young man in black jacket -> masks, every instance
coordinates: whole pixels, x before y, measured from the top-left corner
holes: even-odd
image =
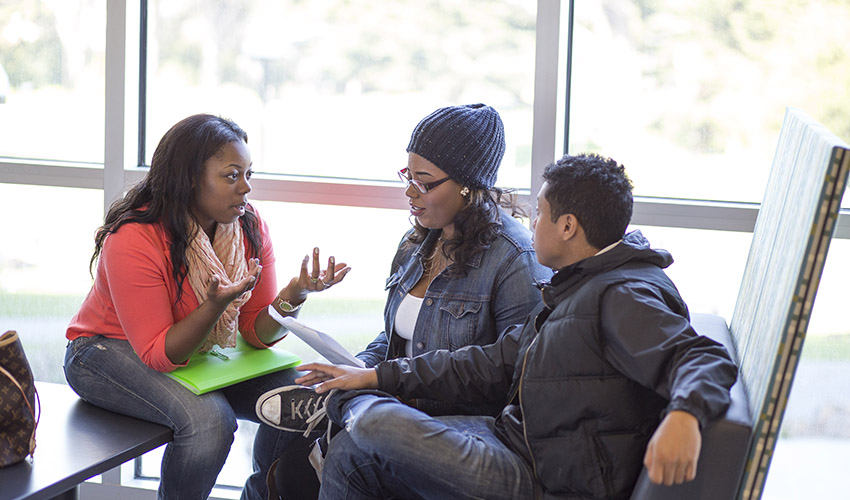
[[[700,428],[726,410],[737,371],[724,347],[695,333],[688,320],[688,309],[663,269],[673,262],[668,252],[652,249],[638,230],[625,235],[632,211],[631,183],[617,162],[594,155],[566,156],[545,169],[534,227],[534,244],[539,262],[557,271],[549,284],[542,287],[543,302],[524,324],[508,328],[494,344],[442,351],[383,362],[370,370],[312,363],[299,368],[311,372],[295,381],[315,388],[293,386],[268,393],[257,404],[261,418],[291,430],[303,430],[307,416],[314,423],[325,409],[332,422],[345,429],[332,438],[323,469],[321,499],[363,498],[538,498],[627,499],[644,463],[654,483],[675,484],[694,479],[701,442]],[[501,401],[504,407],[499,416],[430,417],[391,396],[482,403]]]

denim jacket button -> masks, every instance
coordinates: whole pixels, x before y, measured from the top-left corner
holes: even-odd
[[[424,342],[417,342],[416,347],[421,350],[424,349],[425,345]]]
[[[431,306],[433,303],[433,299],[429,298],[425,301],[426,306]]]

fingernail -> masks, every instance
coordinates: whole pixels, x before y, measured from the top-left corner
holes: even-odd
[[[313,253],[317,253],[319,252],[319,248],[317,247],[315,247],[313,251],[315,252]]]

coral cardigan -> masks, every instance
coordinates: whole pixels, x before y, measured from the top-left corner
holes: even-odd
[[[154,370],[168,372],[182,365],[174,365],[165,354],[165,338],[169,329],[198,307],[199,303],[187,279],[183,283],[183,290],[180,302],[175,304],[178,284],[173,277],[168,237],[160,224],[127,223],[106,238],[98,261],[95,280],[78,313],[73,317],[65,335],[70,340],[83,336],[101,335],[111,338],[128,340],[143,362]],[[258,217],[262,241],[261,262],[263,269],[250,299],[241,307],[238,322],[242,337],[253,346],[260,348],[268,347],[255,334],[254,323],[258,314],[272,302],[278,293],[275,272],[275,257],[265,221]],[[246,253],[249,247],[246,240]]]

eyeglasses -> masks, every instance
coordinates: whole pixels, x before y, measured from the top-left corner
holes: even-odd
[[[429,183],[424,183],[411,177],[410,178],[409,168],[406,167],[397,172],[400,178],[404,183],[406,187],[412,185],[421,193],[424,194],[450,179],[449,176],[443,178]]]

